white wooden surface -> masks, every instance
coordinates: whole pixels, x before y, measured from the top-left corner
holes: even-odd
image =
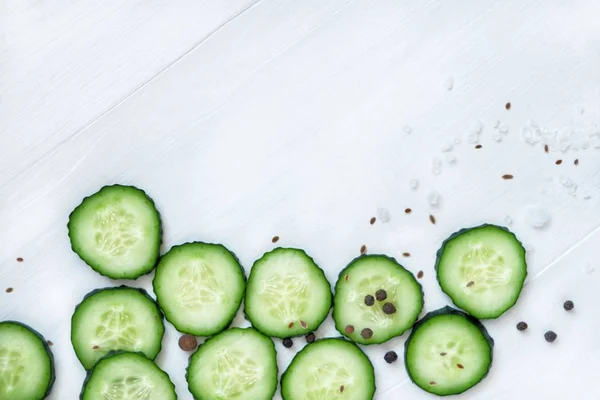
[[[53,341],[58,376],[51,400],[76,399],[84,374],[69,343],[71,313],[84,294],[95,288],[115,284],[91,271],[70,250],[65,226],[68,214],[84,196],[113,181],[139,185],[155,199],[165,221],[165,248],[193,239],[222,242],[235,251],[246,268],[271,246],[271,236],[280,235],[280,245],[304,247],[324,268],[333,283],[338,271],[366,245],[369,251],[397,256],[410,271],[423,270],[427,311],[449,304],[434,280],[434,254],[443,239],[457,229],[487,221],[502,224],[505,214],[513,218],[512,228],[530,249],[528,283],[517,306],[499,320],[484,322],[496,340],[494,367],[488,379],[463,397],[470,399],[600,399],[600,391],[595,383],[600,365],[598,304],[600,281],[600,148],[561,151],[524,144],[520,130],[532,119],[549,128],[576,127],[586,129],[600,122],[600,3],[594,0],[498,1],[284,1],[280,0],[85,2],[61,0],[50,2],[8,0],[0,5],[0,318],[27,322]],[[381,346],[365,348],[377,369],[377,400],[431,398],[409,382],[401,362],[388,367],[381,357],[391,348],[401,355],[406,335]],[[159,364],[172,376],[181,399],[191,399],[183,379],[187,356],[177,348],[177,333],[169,326]],[[553,217],[547,229],[534,229],[524,222],[524,208],[535,203],[547,209]],[[440,175],[431,174],[431,157],[443,157],[439,147],[458,136],[463,140],[454,146],[455,164],[444,163]],[[479,151],[465,140],[474,119],[483,122]],[[390,209],[390,223],[367,223],[378,207]],[[496,119],[509,129],[500,144],[492,139]],[[441,206],[432,209],[425,198],[433,188],[442,194]],[[277,343],[281,369],[285,368],[294,354]],[[551,346],[542,339],[547,328],[555,330],[560,338]],[[567,297],[575,302],[577,311],[567,314],[561,307]],[[514,326],[521,318],[531,325],[527,333],[518,333]],[[319,336],[336,334],[330,320],[318,331]],[[561,183],[568,178],[579,185],[574,195]],[[150,288],[150,276],[128,284]],[[408,188],[410,178],[420,179],[418,190]],[[451,76],[455,85],[449,92],[442,83]],[[516,176],[511,182],[500,179],[506,172]],[[437,216],[437,225],[429,224],[428,214]],[[296,339],[295,351],[304,343]]]

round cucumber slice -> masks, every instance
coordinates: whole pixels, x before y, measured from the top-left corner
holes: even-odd
[[[283,400],[340,400],[344,399],[357,400],[372,399],[376,390],[374,369],[369,359],[358,346],[351,342],[340,338],[330,338],[318,340],[304,347],[294,358],[282,377],[281,383]]]
[[[45,339],[36,331],[27,325],[14,321],[2,321],[0,325],[0,399],[23,399],[40,400],[48,396],[52,389],[55,380],[53,356]]]
[[[167,373],[161,370],[154,362],[140,353],[120,352],[111,352],[99,361],[88,373],[83,385],[80,396],[81,400],[159,400],[177,400],[175,387]]]
[[[437,254],[436,268],[438,281],[443,291],[452,299],[453,303],[473,316],[480,319],[491,319],[499,317],[513,306],[517,302],[527,275],[527,268],[525,250],[515,235],[507,229],[494,225],[487,224],[476,227],[464,229],[453,234],[444,242]]]
[[[103,275],[113,279],[135,279],[152,271],[158,258],[161,240],[161,223],[159,214],[151,198],[140,189],[130,186],[114,185],[104,187],[94,194],[84,199],[70,215],[68,224],[69,236],[73,251],[94,270]]]
[[[317,329],[325,319],[331,307],[332,297],[330,285],[323,272],[312,259],[303,250],[290,248],[278,248],[265,254],[254,263],[249,277],[245,300],[245,313],[254,327],[268,336],[283,338],[304,335]]]
[[[235,400],[268,400],[272,399],[277,388],[277,376],[278,372],[275,347],[271,339],[251,328],[232,328],[209,339],[191,356],[186,376],[190,391],[196,399],[216,400],[220,399]]]
[[[72,318],[71,341],[76,354],[85,369],[91,369],[97,361],[111,351],[117,350],[141,352],[151,359],[155,359],[161,350],[164,331],[163,316],[154,300],[142,289],[121,286],[121,287],[100,289],[90,292],[76,308]]]
[[[417,319],[423,307],[424,299],[422,288],[413,275],[402,266],[395,259],[382,255],[364,255],[355,259],[340,273],[335,289],[333,317],[338,331],[355,342],[367,345],[382,343],[402,334],[412,326]]]
[[[173,247],[160,259],[153,282],[154,291],[158,302],[166,317],[179,331],[197,336],[211,336],[227,328],[235,316],[243,299],[245,287],[245,275],[235,255],[222,245],[199,242],[192,242]]]
[[[405,364],[409,377],[417,386],[430,393],[440,396],[460,394],[471,388],[485,378],[491,368],[494,342],[483,325],[467,314],[450,307],[446,307],[429,313],[415,325],[411,334],[405,344]]]

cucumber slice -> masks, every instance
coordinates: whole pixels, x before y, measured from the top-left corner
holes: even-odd
[[[410,379],[418,386],[427,392],[441,396],[453,395],[462,393],[474,386],[487,376],[492,364],[492,357],[494,342],[483,325],[471,316],[450,307],[446,307],[429,313],[415,325],[411,334],[405,344],[405,365]]]
[[[372,399],[376,390],[374,369],[369,359],[358,346],[351,342],[340,338],[330,338],[318,340],[304,347],[294,358],[282,377],[281,383],[283,400],[334,400],[338,399],[355,400],[361,400]]]
[[[437,254],[436,268],[438,281],[442,289],[452,300],[456,306],[466,311],[473,316],[480,319],[491,319],[499,317],[516,303],[521,292],[527,273],[525,250],[520,242],[514,234],[505,228],[493,225],[486,224],[474,228],[464,229],[453,234],[445,241]]]
[[[382,255],[364,255],[355,259],[340,273],[335,289],[333,317],[338,331],[355,342],[367,345],[382,343],[402,334],[414,324],[423,308],[424,298],[422,288],[413,275],[402,266],[395,259]]]
[[[79,400],[177,400],[175,387],[167,373],[161,370],[154,362],[140,353],[120,352],[111,352],[99,361],[88,373],[83,385]]]
[[[161,223],[159,214],[152,200],[141,190],[131,186],[114,185],[104,187],[94,194],[84,199],[70,215],[68,224],[69,236],[73,251],[95,271],[112,279],[135,279],[152,271],[158,258],[161,241]]]
[[[76,308],[72,318],[71,341],[76,354],[85,369],[91,369],[97,361],[111,351],[118,350],[141,352],[151,359],[155,359],[161,349],[163,336],[165,331],[162,315],[155,301],[142,289],[120,286],[122,287],[100,289],[90,292]]]
[[[14,321],[2,321],[0,325],[0,399],[8,399],[39,400],[43,399],[50,393],[55,380],[53,356],[44,338],[36,331],[27,325]]]
[[[246,399],[259,400],[271,400],[277,388],[278,380],[278,372],[275,347],[272,340],[252,328],[232,328],[209,339],[191,356],[186,376],[189,389],[196,399],[211,400],[242,400]]]
[[[235,255],[222,245],[198,242],[193,242],[175,246],[161,258],[157,267],[153,285],[157,300],[167,319],[181,332],[199,336],[211,336],[225,329],[232,321],[241,305],[245,288],[245,275]]]
[[[278,248],[265,254],[253,264],[248,283],[245,301],[245,311],[248,318],[254,327],[268,336],[283,338],[304,335],[317,329],[325,319],[331,307],[332,301],[332,295],[330,285],[323,272],[312,259],[303,250],[290,248]]]

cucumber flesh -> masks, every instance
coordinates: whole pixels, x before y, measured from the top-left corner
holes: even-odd
[[[13,321],[2,321],[0,325],[0,399],[15,399],[40,400],[46,397],[51,391],[55,379],[53,356],[44,338],[33,329],[21,323]]]
[[[261,400],[269,400],[273,398],[278,384],[277,376],[278,372],[275,347],[272,340],[252,328],[233,328],[217,335],[207,340],[191,357],[186,376],[190,392],[198,399],[215,400],[225,399],[230,400],[242,400],[246,399]]]
[[[163,336],[165,331],[162,315],[155,301],[142,289],[121,286],[117,288],[108,288],[95,290],[85,296],[84,300],[77,306],[72,319],[71,340],[76,354],[85,369],[91,369],[97,361],[111,351],[118,350],[141,352],[151,359],[155,359],[161,349]]]
[[[443,291],[452,299],[453,303],[475,317],[481,319],[490,319],[499,317],[516,303],[521,292],[527,273],[525,250],[514,234],[505,228],[493,225],[484,225],[473,228],[461,230],[446,240],[438,252],[436,267],[438,281]]]
[[[414,383],[425,391],[440,396],[453,395],[462,393],[471,388],[485,378],[491,368],[494,342],[485,329],[477,320],[464,313],[449,307],[446,307],[429,313],[415,325],[411,334],[405,345],[405,365],[409,376]]]
[[[149,272],[154,268],[159,255],[161,239],[161,223],[159,214],[152,200],[141,190],[131,186],[114,185],[104,187],[93,195],[85,198],[70,215],[68,225],[70,241],[73,251],[94,270],[103,275],[113,279],[135,279]]]
[[[369,359],[356,344],[343,339],[337,338],[320,339],[304,347],[294,358],[282,377],[281,386],[283,400],[361,400],[372,399],[376,390],[374,371],[373,367]]]
[[[364,255],[355,259],[340,273],[335,290],[333,318],[338,331],[355,342],[363,344],[377,344],[382,343],[402,334],[415,323],[423,307],[424,301],[422,288],[413,275],[392,258],[381,255]],[[385,300],[377,300],[376,293],[381,290],[385,290]],[[396,312],[386,313],[384,308],[392,304]],[[367,305],[364,299],[368,296],[372,296],[373,304]],[[365,329],[370,331],[366,334]]]
[[[162,371],[154,362],[140,353],[112,352],[100,360],[88,374],[84,382],[80,397],[81,400],[176,400],[177,398],[174,385],[166,372]]]
[[[332,304],[332,297],[330,285],[323,272],[312,259],[303,250],[288,248],[278,248],[265,254],[254,263],[249,277],[245,300],[245,312],[254,327],[268,336],[283,338],[304,335],[317,329],[327,316]]]
[[[198,242],[193,242],[173,247],[159,262],[153,282],[154,291],[158,302],[166,317],[180,332],[201,336],[211,336],[227,328],[235,316],[242,302],[245,288],[245,275],[235,255],[222,245]]]

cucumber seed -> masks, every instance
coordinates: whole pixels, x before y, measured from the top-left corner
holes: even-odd
[[[294,322],[293,321],[288,324],[288,328],[290,328],[290,329],[294,326]]]
[[[48,340],[47,341],[48,346],[53,346],[54,344],[52,341]]]
[[[361,336],[365,339],[369,339],[373,336],[373,332],[370,328],[366,328],[361,331]]]
[[[482,147],[482,145],[481,144],[477,144],[475,147],[475,149],[481,149]]]
[[[12,293],[14,289],[11,287],[10,287],[5,290],[7,294],[8,293]]]
[[[418,280],[419,279],[423,278],[424,274],[423,271],[418,271],[417,276]]]
[[[303,329],[306,329],[308,326],[306,322],[304,321],[300,321],[300,324]]]
[[[436,382],[435,381],[431,381],[430,380],[429,385],[433,385],[431,386],[436,385]]]
[[[360,249],[360,253],[361,255],[365,254],[367,250],[366,245],[362,245]]]
[[[99,346],[95,345],[91,348],[94,350],[98,350],[99,348]]]
[[[410,214],[412,211],[412,209],[410,208],[406,208],[405,211],[406,214]]]
[[[471,287],[476,283],[473,281],[471,281],[467,283],[466,287]]]
[[[376,292],[375,296],[378,301],[382,301],[386,299],[387,297],[387,293],[384,289],[380,289]]]
[[[441,354],[440,352],[440,356],[445,356],[448,354],[446,352],[442,352]]]
[[[556,160],[555,163],[557,165],[561,165],[562,164],[562,160],[560,159],[558,160]]]
[[[277,243],[279,240],[280,239],[279,236],[274,236],[272,239],[272,243]]]
[[[15,260],[18,262],[22,262],[25,260],[21,257],[19,257]]]
[[[462,364],[458,363],[457,366],[459,369],[464,369],[464,366]]]
[[[436,219],[433,215],[429,215],[429,219],[432,224],[436,224]]]
[[[382,308],[383,312],[387,315],[391,315],[397,312],[395,306],[391,303],[385,303]]]
[[[370,220],[370,225],[373,225],[376,221],[376,217],[372,217]]]
[[[409,257],[411,256],[410,252],[406,252],[402,253],[403,257]]]
[[[343,393],[344,390],[344,386],[342,384],[340,387],[340,393]]]
[[[371,295],[366,295],[364,299],[364,301],[365,305],[369,306],[369,307],[374,305],[375,301],[374,297]]]
[[[574,160],[574,165],[578,165],[579,164],[579,160],[577,159]]]

